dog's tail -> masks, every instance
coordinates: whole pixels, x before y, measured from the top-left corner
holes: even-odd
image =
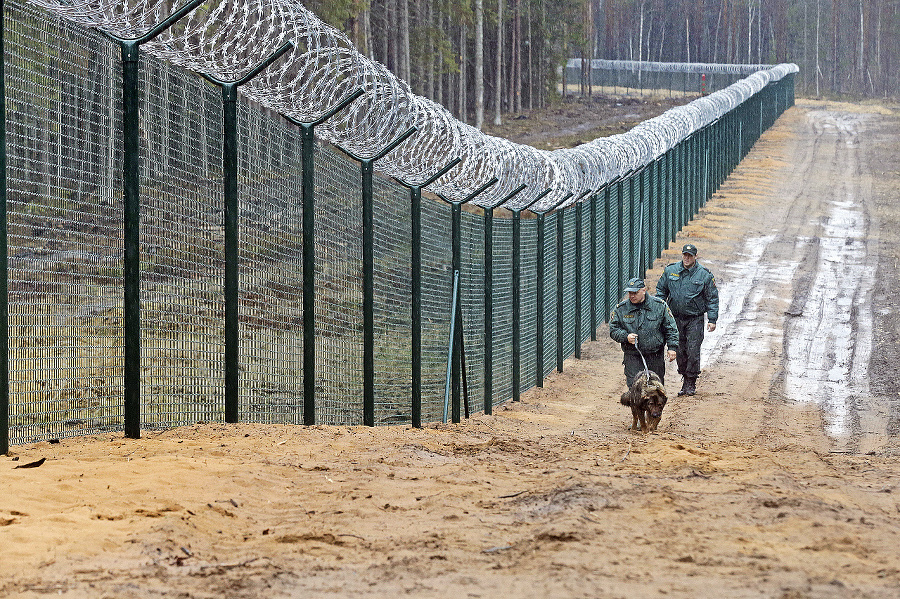
[[[621,395],[620,399],[620,403],[625,406],[631,406],[631,396],[629,392],[626,392]]]

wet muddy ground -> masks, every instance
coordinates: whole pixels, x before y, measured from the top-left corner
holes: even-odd
[[[895,298],[900,262],[900,120],[895,111],[878,107],[801,101],[767,132],[722,188],[655,264],[647,279],[653,282],[688,240],[700,248],[699,260],[715,272],[723,301],[719,328],[706,337],[697,396],[670,398],[657,434],[629,432],[630,412],[617,401],[623,387],[621,351],[603,332],[544,384],[491,416],[477,415],[463,424],[378,428],[198,425],[126,440],[117,435],[16,447],[10,457],[0,457],[0,597],[465,597],[892,598],[900,596],[900,457],[896,366],[900,361],[900,315]],[[14,468],[44,458],[39,468]]]

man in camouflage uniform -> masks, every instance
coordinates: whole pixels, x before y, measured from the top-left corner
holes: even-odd
[[[679,342],[677,356],[678,371],[684,378],[682,388],[678,395],[694,396],[696,392],[696,380],[700,373],[700,350],[704,335],[704,314],[707,319],[706,331],[715,331],[719,308],[718,292],[714,277],[710,271],[696,261],[697,249],[692,243],[683,246],[682,261],[668,265],[657,283],[656,297],[667,302],[675,318],[679,334]]]
[[[610,337],[621,344],[624,354],[623,363],[625,367],[626,384],[630,388],[638,374],[644,370],[642,354],[647,363],[647,367],[658,375],[664,385],[665,365],[665,356],[671,363],[675,358],[678,345],[678,330],[670,309],[664,302],[648,294],[642,278],[632,278],[627,285],[628,298],[620,302],[612,312],[609,321]],[[664,356],[667,344],[668,355]]]

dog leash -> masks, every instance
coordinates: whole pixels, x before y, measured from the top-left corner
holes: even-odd
[[[635,341],[634,345],[640,356],[644,365],[645,369],[646,382],[649,384],[650,380],[650,376],[649,369],[647,365],[646,361],[643,355],[638,347],[637,341]]]

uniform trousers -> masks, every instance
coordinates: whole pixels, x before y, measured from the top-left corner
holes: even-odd
[[[676,360],[678,368],[678,373],[687,378],[697,378],[700,373],[700,351],[702,342],[704,338],[704,314],[694,316],[674,316],[679,333],[679,344],[676,355]]]

